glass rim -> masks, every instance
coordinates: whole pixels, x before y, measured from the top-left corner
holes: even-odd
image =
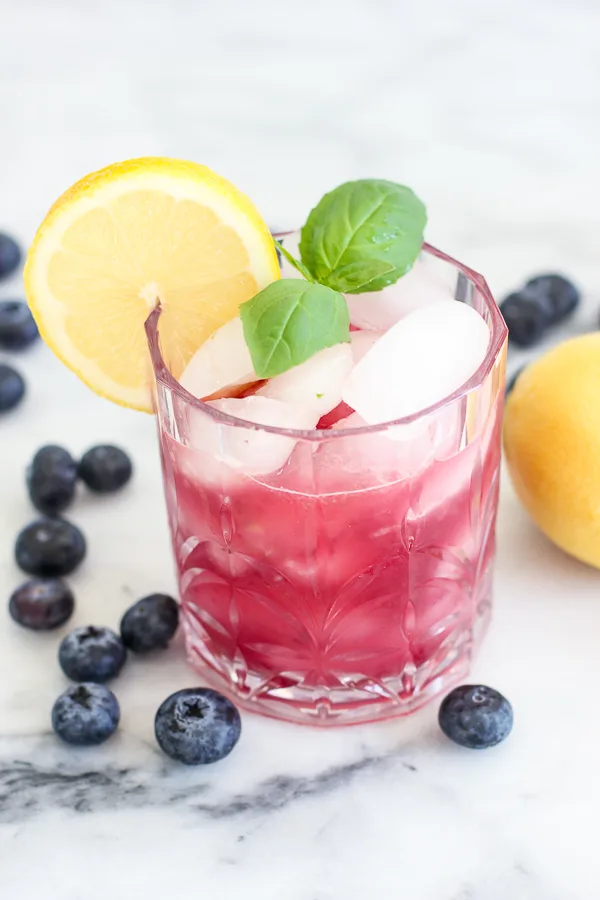
[[[453,266],[465,275],[480,291],[490,316],[490,339],[484,360],[469,380],[452,393],[426,408],[407,416],[381,423],[350,428],[310,429],[293,429],[252,422],[219,410],[189,393],[173,376],[165,363],[160,346],[159,329],[161,310],[159,306],[152,310],[145,323],[145,328],[155,380],[173,393],[177,394],[186,404],[208,415],[217,423],[246,429],[262,431],[301,440],[317,442],[364,434],[375,434],[396,426],[408,425],[432,415],[468,394],[481,385],[492,369],[506,341],[508,330],[499,309],[483,276],[429,244],[423,243],[423,251]],[[275,233],[274,238],[283,238],[296,232],[291,230]]]

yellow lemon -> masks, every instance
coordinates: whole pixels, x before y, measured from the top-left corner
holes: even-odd
[[[517,494],[537,524],[547,536],[566,552],[600,569],[600,332],[565,341],[548,352],[522,373],[508,399],[504,419],[504,447],[509,469]]]
[[[29,253],[25,270],[26,296],[43,337],[62,361],[96,392],[120,404],[146,411],[152,411],[151,379],[144,323],[153,307],[161,305],[161,343],[174,377],[178,377],[195,351],[212,332],[235,316],[241,304],[279,276],[278,258],[268,229],[250,200],[227,181],[202,165],[178,160],[150,157],[114,164],[79,181],[56,202],[40,226]]]

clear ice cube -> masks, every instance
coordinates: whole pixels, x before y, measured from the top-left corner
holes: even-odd
[[[471,307],[459,302],[440,302],[411,313],[386,332],[353,369],[343,386],[342,399],[371,425],[383,423],[414,414],[446,398],[468,381],[484,360],[490,337],[488,327],[481,316]]]
[[[285,464],[296,444],[296,439],[243,424],[227,424],[216,420],[202,410],[190,409],[188,419],[188,444],[212,460],[249,475],[265,474],[277,471]],[[249,423],[272,426],[277,428],[306,430],[314,428],[319,417],[316,411],[288,404],[273,398],[255,395],[245,398],[228,398],[211,401],[206,405]]]
[[[194,396],[201,399],[221,394],[238,393],[240,387],[257,380],[248,348],[244,336],[241,320],[238,316],[215,331],[200,347],[191,359],[179,380],[183,387]]]
[[[358,330],[350,332],[353,363],[356,365],[378,340],[382,336],[383,332],[379,332],[370,330]]]
[[[351,344],[343,343],[320,351],[303,363],[271,379],[257,391],[256,396],[269,397],[292,405],[297,408],[313,412],[317,415],[316,421],[336,407],[341,401],[342,387],[353,366],[353,353]]]

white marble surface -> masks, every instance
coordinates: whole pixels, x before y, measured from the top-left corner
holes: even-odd
[[[410,183],[429,203],[430,240],[486,274],[499,293],[530,272],[556,266],[577,277],[588,297],[574,330],[592,327],[600,304],[600,177],[597,172],[600,123],[599,5],[593,0],[534,0],[523,2],[351,0],[170,1],[3,0],[0,9],[0,225],[27,242],[50,202],[77,177],[112,160],[151,152],[189,157],[214,166],[250,193],[273,224],[296,224],[325,190],[348,178],[374,174]],[[271,900],[506,900],[597,900],[600,888],[596,825],[600,794],[600,576],[556,552],[528,523],[505,481],[500,514],[495,620],[474,675],[504,691],[514,703],[517,724],[510,742],[486,754],[463,752],[440,739],[433,709],[410,721],[321,733],[245,716],[243,739],[232,757],[208,771],[182,770],[159,755],[152,738],[153,711],[169,691],[194,682],[177,645],[158,663],[133,662],[118,683],[124,722],[119,736],[98,750],[76,752],[59,745],[49,731],[49,706],[64,684],[55,662],[56,636],[30,635],[0,616],[0,896],[5,900],[126,900],[195,897]],[[89,536],[90,556],[73,582],[78,598],[77,622],[116,624],[123,607],[146,591],[174,588],[152,421],[96,400],[40,346],[20,362],[31,384],[27,404],[0,424],[0,586],[4,598],[20,578],[11,558],[14,532],[31,517],[22,483],[24,462],[41,442],[61,441],[77,452],[96,441],[116,440],[130,448],[137,464],[135,483],[119,498],[105,503],[81,498],[72,515]],[[0,297],[21,289],[17,279],[0,290]]]

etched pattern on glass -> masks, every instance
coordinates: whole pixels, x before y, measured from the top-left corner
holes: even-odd
[[[157,403],[166,495],[180,584],[183,622],[190,661],[218,686],[231,692],[243,706],[287,719],[318,724],[352,723],[408,713],[465,676],[490,616],[494,532],[499,486],[500,431],[504,388],[505,330],[483,280],[464,269],[458,284],[463,297],[487,317],[492,334],[492,356],[486,373],[469,391],[426,415],[418,439],[395,443],[375,428],[370,433],[298,440],[284,468],[268,475],[249,476],[193,445],[193,418],[207,416],[200,403],[192,406],[158,370]],[[210,422],[218,430],[232,425]]]

